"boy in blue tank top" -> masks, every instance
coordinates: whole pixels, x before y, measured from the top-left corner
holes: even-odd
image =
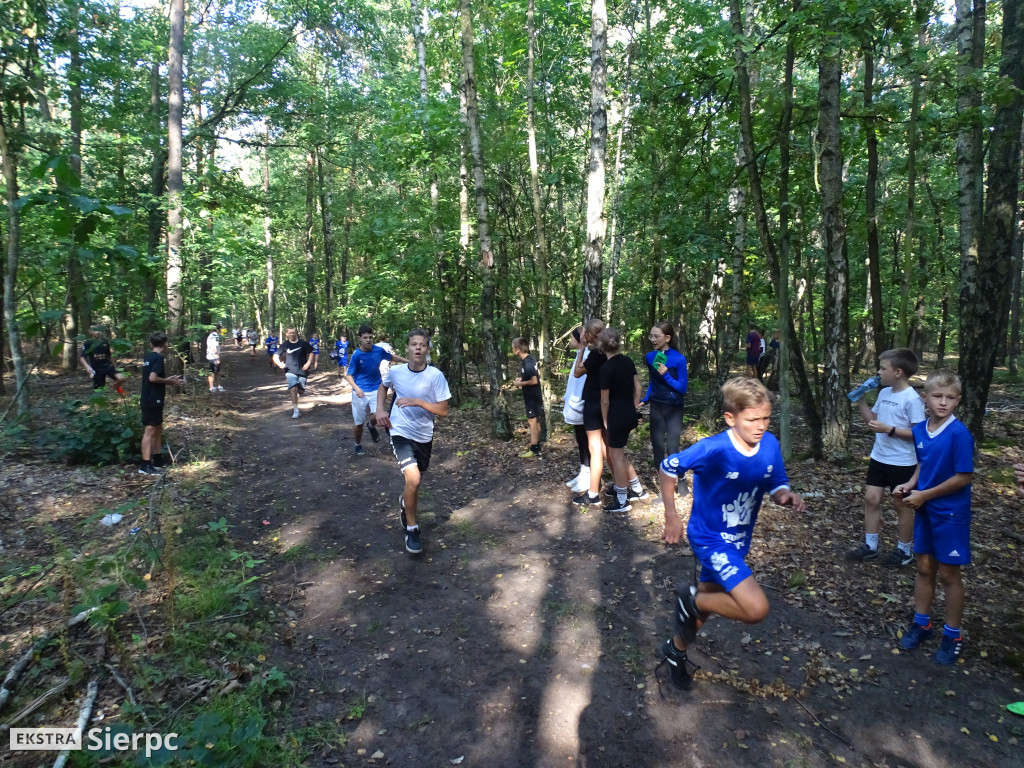
[[[675,486],[679,475],[693,471],[693,504],[686,533],[695,558],[702,567],[697,586],[677,587],[675,605],[675,634],[660,647],[660,656],[669,663],[672,683],[683,690],[689,687],[692,679],[687,667],[686,648],[712,613],[754,625],[766,618],[770,604],[745,561],[764,493],[768,493],[774,502],[804,512],[804,500],[790,489],[779,444],[775,436],[767,431],[772,414],[769,391],[756,379],[734,377],[722,386],[724,418],[729,429],[666,458],[660,466],[660,479],[665,508],[664,540],[671,545],[680,542],[684,528],[675,506]]]
[[[953,664],[961,656],[963,645],[960,631],[964,600],[961,566],[970,563],[971,490],[974,442],[970,432],[952,413],[961,398],[962,387],[959,377],[949,369],[941,369],[930,374],[925,383],[925,404],[929,413],[928,419],[913,426],[914,447],[919,464],[910,480],[894,489],[893,494],[901,497],[904,504],[914,510],[914,552],[917,556],[917,574],[915,584],[915,613],[909,627],[900,638],[900,645],[907,650],[915,648],[931,637],[933,632],[930,614],[937,581],[942,583],[945,594],[946,621],[940,646],[934,656],[936,662],[946,665]]]

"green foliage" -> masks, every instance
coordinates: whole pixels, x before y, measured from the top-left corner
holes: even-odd
[[[73,463],[104,465],[134,461],[140,456],[143,428],[141,422],[137,396],[113,398],[104,389],[95,393],[85,402],[77,400],[68,402],[63,409],[67,418],[66,426],[51,433],[56,455]]]

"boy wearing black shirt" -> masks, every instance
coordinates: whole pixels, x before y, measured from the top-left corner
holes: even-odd
[[[162,331],[155,331],[150,337],[151,350],[145,358],[142,368],[142,381],[140,389],[140,404],[144,429],[142,441],[142,462],[138,474],[153,475],[161,474],[153,462],[152,455],[160,456],[162,452],[162,433],[163,413],[166,385],[182,387],[186,381],[180,376],[165,377],[164,359],[167,343],[167,335]]]
[[[305,391],[307,375],[314,359],[312,346],[306,341],[298,337],[297,330],[293,325],[286,329],[285,340],[272,358],[277,366],[286,372],[287,385],[293,407],[292,419],[299,418],[298,396]],[[280,359],[285,355],[285,363]]]
[[[518,337],[512,341],[513,352],[521,359],[521,374],[512,383],[522,391],[529,426],[530,438],[530,447],[519,455],[519,458],[540,458],[540,418],[543,407],[543,401],[536,359],[529,353],[529,345],[525,338]]]
[[[115,381],[115,388],[119,395],[125,396],[125,392],[122,385],[125,380],[125,376],[117,371],[112,359],[110,344],[103,336],[103,327],[98,325],[90,328],[89,334],[92,338],[86,341],[83,345],[81,356],[81,363],[93,381],[93,388],[98,389],[105,386],[107,377]]]

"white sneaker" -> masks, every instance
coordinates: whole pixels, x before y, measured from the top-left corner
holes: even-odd
[[[292,418],[295,419],[299,418],[300,413],[298,408],[294,408],[292,414]]]
[[[218,386],[217,389],[218,392],[224,392],[226,391],[224,387],[220,386]]]
[[[217,390],[217,388],[215,387],[210,387],[209,390],[211,392],[216,392]]]
[[[571,490],[576,491],[578,490],[579,477],[578,475],[573,478],[564,484]]]

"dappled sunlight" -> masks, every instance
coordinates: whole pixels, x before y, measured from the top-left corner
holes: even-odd
[[[528,655],[536,653],[542,634],[543,611],[542,605],[550,572],[542,557],[536,551],[522,557],[512,573],[500,573],[495,575],[492,582],[492,593],[488,603],[488,611],[501,628],[502,643],[513,652]],[[528,617],[526,622],[518,625],[509,625],[504,619],[512,607],[520,615]]]

